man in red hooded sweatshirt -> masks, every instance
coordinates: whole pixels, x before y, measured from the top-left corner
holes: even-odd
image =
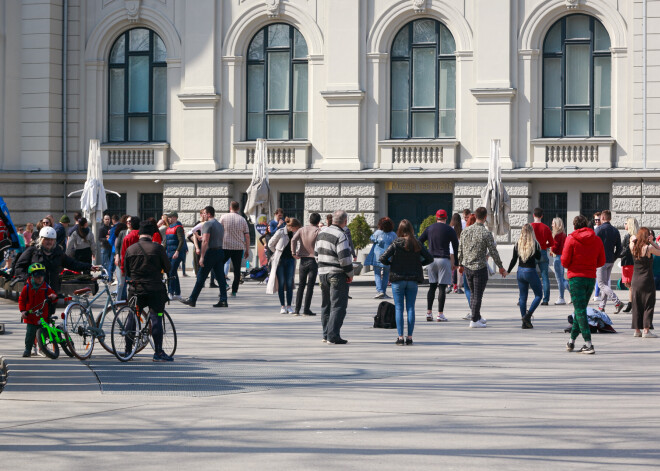
[[[586,343],[579,351],[579,353],[592,354],[596,353],[591,341],[591,333],[586,310],[591,294],[594,289],[596,277],[596,270],[604,265],[606,260],[603,242],[588,225],[587,219],[580,214],[573,219],[574,231],[567,237],[561,257],[561,263],[567,270],[567,275],[569,282],[569,288],[574,307],[574,319],[569,341],[566,346],[569,352],[574,350],[575,340],[581,332]]]

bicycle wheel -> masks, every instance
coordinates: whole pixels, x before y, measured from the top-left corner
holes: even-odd
[[[94,321],[85,308],[80,303],[73,303],[68,305],[65,310],[64,331],[69,342],[69,348],[75,357],[81,360],[87,360],[91,355],[93,350],[95,337],[89,328],[94,327]]]
[[[164,353],[172,357],[176,351],[177,345],[177,337],[176,330],[169,314],[164,310],[162,322],[163,330],[163,337],[162,348]],[[155,352],[154,340],[150,334],[149,341]],[[149,333],[151,333],[151,322],[149,319]]]
[[[110,354],[115,354],[108,336],[104,333],[105,334],[97,336],[97,339],[102,347]],[[96,318],[96,326],[102,328],[102,325],[100,323],[103,317],[104,313],[100,313]],[[109,307],[106,312],[106,316],[110,315],[114,316],[114,313],[111,307]]]
[[[52,342],[47,330],[43,328],[39,328],[36,335],[38,347],[48,358],[55,359],[59,358],[59,348],[57,342]]]
[[[60,345],[65,354],[69,357],[73,357],[74,356],[69,347],[69,343],[66,341],[61,341]]]
[[[119,310],[113,320],[111,330],[111,341],[114,354],[119,361],[125,362],[130,360],[135,355],[137,348],[137,340],[140,330],[140,321],[134,310],[129,306],[125,306]]]

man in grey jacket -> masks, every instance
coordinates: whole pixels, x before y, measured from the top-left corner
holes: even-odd
[[[623,304],[611,288],[610,278],[614,263],[620,255],[622,247],[620,234],[618,230],[610,224],[611,214],[610,210],[603,210],[600,216],[601,224],[595,228],[596,235],[602,240],[605,251],[606,263],[601,267],[597,269],[597,283],[600,290],[600,295],[599,310],[604,311],[608,298],[615,302],[615,313],[618,314],[623,307]]]
[[[348,300],[348,285],[353,279],[353,269],[351,252],[347,236],[344,230],[347,224],[347,213],[342,210],[338,210],[333,213],[332,225],[318,234],[315,250],[315,256],[318,262],[322,297],[322,313],[321,318],[323,329],[323,341],[332,344],[345,344],[348,342],[340,337],[340,331],[345,317]]]

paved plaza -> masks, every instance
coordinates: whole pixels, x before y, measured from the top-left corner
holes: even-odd
[[[373,299],[374,287],[354,286],[342,335],[350,342],[344,346],[321,343],[320,317],[297,317],[279,314],[278,296],[265,295],[265,285],[247,282],[227,309],[213,309],[217,291],[205,288],[195,310],[174,302],[167,308],[177,327],[179,341],[174,364],[152,363],[149,348],[126,365],[118,362],[97,344],[90,362],[69,359],[21,358],[24,331],[14,302],[0,302],[0,322],[6,323],[8,333],[0,338],[0,351],[9,366],[9,382],[0,396],[0,469],[29,471],[45,465],[49,470],[104,469],[302,469],[432,469],[455,470],[659,469],[660,429],[660,339],[632,338],[629,314],[612,315],[618,334],[594,335],[595,357],[565,352],[567,317],[572,307],[541,306],[535,315],[534,330],[520,330],[516,288],[494,288],[486,291],[483,313],[488,320],[488,329],[470,329],[462,318],[468,310],[464,295],[448,295],[446,311],[449,323],[425,322],[426,285],[419,290],[414,346],[394,346],[396,331],[371,328],[378,301]],[[193,278],[184,278],[183,294],[192,290]],[[312,310],[320,312],[320,296],[316,297]]]

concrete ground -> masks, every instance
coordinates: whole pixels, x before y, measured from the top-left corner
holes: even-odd
[[[377,305],[373,287],[354,286],[342,336],[350,341],[345,346],[322,344],[320,318],[280,315],[277,296],[265,295],[265,286],[247,282],[225,310],[211,308],[217,293],[205,288],[195,310],[174,302],[168,308],[178,330],[179,343],[174,364],[152,363],[149,348],[129,363],[121,364],[97,345],[89,363],[71,359],[21,358],[24,333],[15,303],[0,303],[0,322],[6,323],[8,333],[0,338],[0,354],[5,356],[9,370],[8,384],[0,396],[0,468],[8,470],[59,469],[302,469],[438,469],[455,470],[658,469],[660,433],[660,339],[632,338],[629,314],[611,315],[619,333],[594,335],[595,356],[565,352],[566,335],[563,331],[571,306],[538,308],[532,330],[521,330],[515,288],[493,288],[486,292],[483,312],[488,321],[487,329],[469,329],[462,317],[468,308],[463,295],[449,295],[446,309],[447,323],[425,322],[426,286],[420,287],[413,346],[394,346],[395,331],[371,328]],[[193,279],[183,279],[184,294],[191,292]],[[319,295],[312,309],[320,311]]]

